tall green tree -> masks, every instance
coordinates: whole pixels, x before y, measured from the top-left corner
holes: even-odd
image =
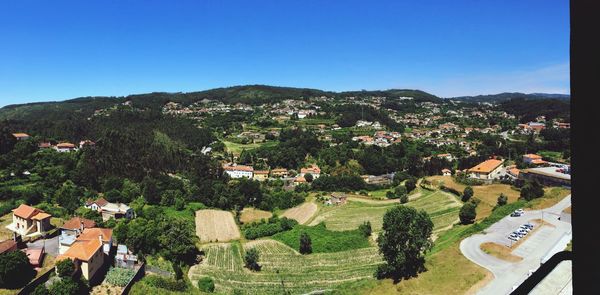
[[[463,192],[462,199],[463,202],[466,202],[473,196],[474,192],[472,187],[470,186],[466,186]]]
[[[299,239],[300,239],[299,252],[302,254],[308,254],[312,253],[312,242],[310,237],[306,232],[302,232]]]
[[[386,263],[380,266],[374,275],[378,278],[390,277],[396,280],[411,277],[424,270],[425,254],[433,245],[431,238],[431,234],[433,229],[433,223],[427,213],[422,210],[418,211],[412,207],[402,206],[397,206],[387,211],[383,218],[382,232],[379,236],[377,240],[379,251],[383,256]]]

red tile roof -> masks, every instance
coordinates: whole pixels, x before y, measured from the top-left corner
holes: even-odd
[[[29,219],[34,216],[38,213],[43,212],[45,212],[41,210],[24,204],[21,204],[18,208],[14,209],[13,210],[13,214],[17,216],[25,219]]]
[[[66,222],[60,227],[63,229],[72,230],[76,230],[81,228],[82,222],[84,228],[92,228],[96,225],[94,221],[87,219],[79,217],[74,217]]]
[[[491,159],[483,162],[468,170],[470,172],[489,173],[495,169],[503,163],[503,161],[501,160]]]
[[[56,258],[56,262],[67,258],[73,259],[77,259],[83,261],[89,261],[90,258],[102,248],[102,243],[97,239],[86,241],[75,241],[72,245],[64,254],[60,255]]]
[[[113,233],[112,229],[100,228],[86,228],[80,235],[76,240],[82,240],[80,241],[91,240],[98,240],[99,236],[103,236],[102,237],[103,242],[109,242],[112,238],[112,233]]]

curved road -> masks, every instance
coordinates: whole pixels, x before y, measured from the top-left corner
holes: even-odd
[[[527,278],[530,271],[535,271],[540,265],[542,260],[553,252],[562,251],[570,239],[571,226],[569,222],[557,220],[563,210],[571,205],[571,195],[569,195],[552,207],[540,210],[525,211],[525,214],[519,217],[513,217],[507,216],[491,226],[482,234],[477,234],[463,240],[460,245],[461,253],[473,262],[487,269],[493,273],[494,279],[479,290],[477,294],[508,294],[513,290],[513,286],[518,286]],[[480,244],[487,242],[493,242],[503,245],[510,246],[511,242],[507,237],[513,231],[523,224],[529,221],[535,224],[532,220],[541,219],[543,214],[543,221],[550,223],[555,226],[545,225],[530,234],[528,238],[511,253],[524,258],[520,261],[515,263],[502,260],[487,254],[480,249]]]

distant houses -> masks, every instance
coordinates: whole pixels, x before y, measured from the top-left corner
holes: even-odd
[[[17,141],[26,140],[30,138],[30,137],[31,136],[26,133],[12,133],[13,137],[15,137]]]
[[[68,142],[62,142],[64,143],[60,143],[54,146],[54,149],[59,152],[67,152],[76,151],[77,149],[76,145]]]
[[[102,216],[103,221],[106,221],[112,218],[116,219],[125,218],[130,219],[134,217],[134,212],[132,208],[125,204],[121,203],[111,203],[107,201],[103,198],[100,198],[96,200],[88,200],[85,205],[85,208],[100,212]]]

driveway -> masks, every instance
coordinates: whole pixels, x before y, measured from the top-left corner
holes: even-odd
[[[571,224],[558,219],[562,211],[571,205],[571,194],[552,207],[540,210],[525,211],[525,214],[519,217],[513,217],[507,216],[491,226],[481,234],[477,234],[463,240],[460,245],[462,254],[475,263],[491,271],[495,278],[479,290],[477,294],[508,294],[513,290],[513,286],[518,286],[534,271],[540,266],[542,260],[546,260],[548,255],[564,249],[563,242],[569,238],[571,231]],[[524,259],[515,263],[502,260],[487,254],[480,249],[480,244],[487,242],[493,242],[503,245],[510,246],[511,242],[507,237],[513,231],[524,223],[530,222],[538,226],[533,220],[543,218],[544,221],[554,226],[543,225],[534,232],[530,233],[528,238],[511,253],[520,256]]]
[[[53,256],[57,256],[59,251],[58,250],[59,246],[58,244],[58,240],[59,236],[58,235],[54,237],[49,239],[40,239],[32,243],[27,243],[27,246],[31,248],[40,248],[45,247],[45,253],[49,254]]]

